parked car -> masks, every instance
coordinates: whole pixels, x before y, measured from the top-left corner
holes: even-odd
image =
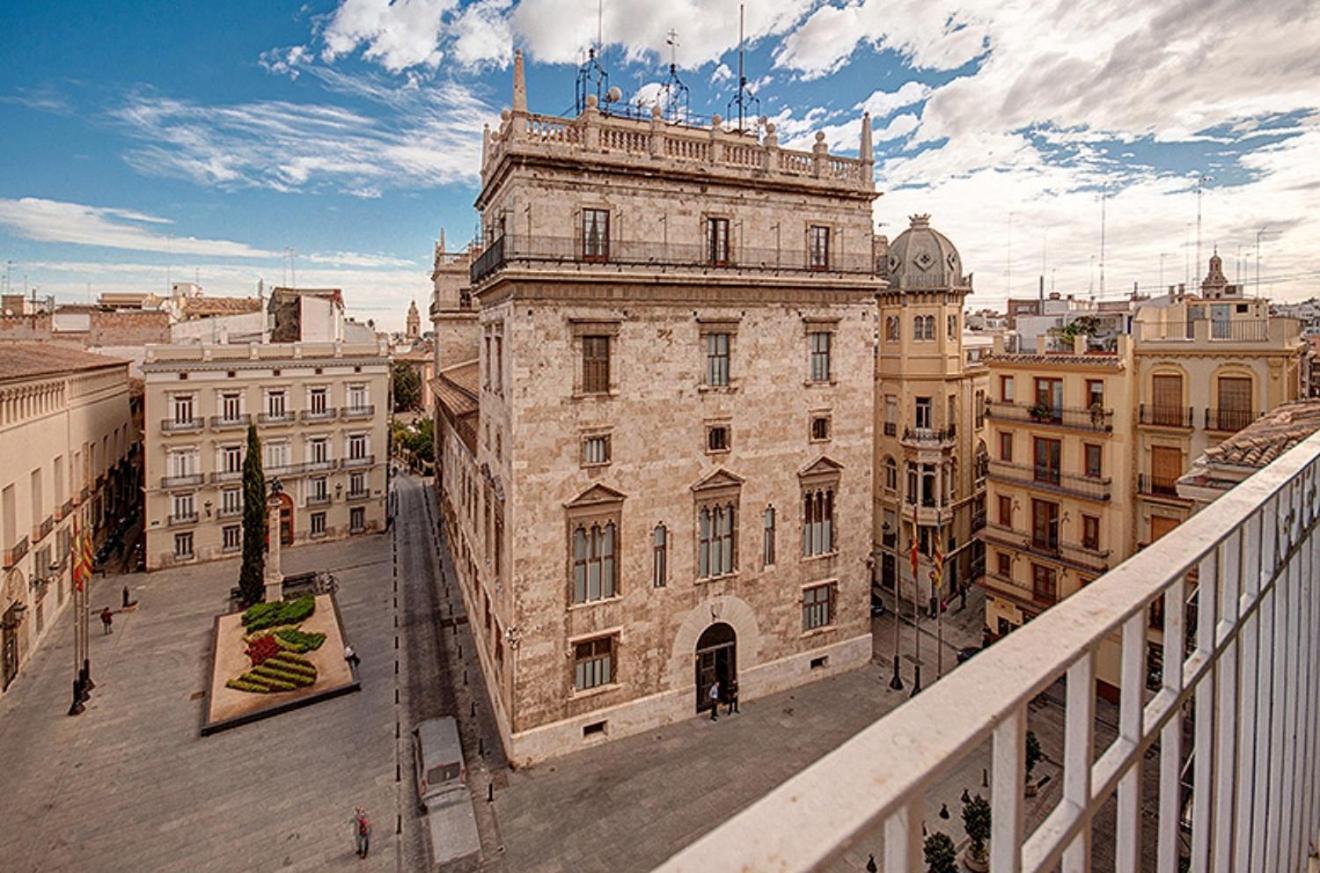
[[[432,803],[455,791],[466,793],[466,772],[456,720],[448,716],[441,718],[422,720],[413,731],[414,754],[419,803],[424,810],[429,809]]]

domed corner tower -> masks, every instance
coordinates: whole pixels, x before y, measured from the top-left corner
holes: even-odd
[[[898,584],[904,599],[916,598],[923,605],[933,596],[930,558],[937,538],[944,561],[943,595],[947,598],[982,574],[984,561],[974,536],[984,517],[984,484],[977,478],[975,458],[983,433],[984,406],[988,379],[983,365],[965,362],[962,340],[964,302],[972,287],[957,248],[948,237],[931,227],[929,214],[911,215],[909,227],[890,242],[879,267],[888,287],[878,295],[880,339],[876,373],[875,542],[879,556],[877,581],[891,593]],[[914,536],[922,555],[916,580],[912,575],[910,549]]]

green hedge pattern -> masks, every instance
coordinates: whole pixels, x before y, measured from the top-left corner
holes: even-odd
[[[266,602],[255,604],[243,613],[242,622],[248,633],[282,625],[297,625],[312,615],[315,609],[315,595],[307,594],[290,601]]]

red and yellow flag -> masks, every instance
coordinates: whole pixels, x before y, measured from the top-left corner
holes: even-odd
[[[72,574],[75,590],[82,592],[85,586],[90,580],[92,572],[92,548],[90,534],[86,527],[79,525],[78,519],[75,515],[73,530],[73,537],[71,545]]]
[[[932,581],[934,589],[938,592],[942,589],[944,558],[939,541],[939,538],[937,534],[934,546],[932,561],[933,565],[932,574]]]

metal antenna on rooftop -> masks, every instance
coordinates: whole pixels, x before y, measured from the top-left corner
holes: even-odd
[[[760,106],[759,100],[748,87],[745,72],[745,3],[740,3],[739,20],[738,65],[738,88],[734,98],[729,101],[726,110],[730,110],[735,104],[737,108],[738,130],[742,131],[745,126],[745,117],[751,113],[751,107],[755,106],[758,115]]]
[[[1099,294],[1102,299],[1105,294],[1105,283],[1104,266],[1106,234],[1107,198],[1107,190],[1108,184],[1107,181],[1102,185],[1102,198],[1101,227],[1099,269]]]
[[[597,100],[597,107],[603,111],[607,102],[613,102],[614,95],[609,86],[609,75],[598,59],[603,52],[603,0],[598,0],[597,33],[596,43],[588,48],[586,61],[578,68],[575,91],[575,102],[576,112],[579,116],[585,109],[588,94],[594,89]]]
[[[672,29],[668,32],[666,41],[670,48],[671,57],[667,76],[662,85],[663,102],[662,109],[666,116],[677,122],[686,122],[690,116],[690,106],[689,89],[677,75],[676,54],[679,43],[677,32]]]
[[[1212,181],[1212,177],[1205,175],[1198,175],[1196,192],[1197,194],[1197,214],[1196,237],[1196,261],[1197,269],[1200,270],[1201,259],[1202,198],[1204,183]]]

